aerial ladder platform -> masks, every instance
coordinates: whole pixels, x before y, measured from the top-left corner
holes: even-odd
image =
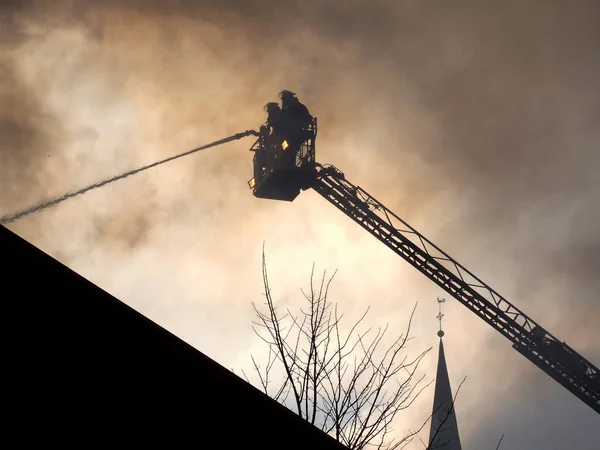
[[[512,347],[600,415],[600,377],[598,368],[568,345],[557,338],[406,222],[366,191],[347,180],[343,172],[331,165],[322,165],[316,162],[315,144],[317,135],[317,119],[313,117],[309,124],[295,131],[287,131],[295,136],[277,134],[268,124],[261,127],[256,141],[250,149],[254,154],[254,175],[248,183],[255,197],[292,202],[303,190],[312,189],[350,218],[505,337],[512,343]]]

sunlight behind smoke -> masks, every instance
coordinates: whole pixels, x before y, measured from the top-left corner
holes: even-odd
[[[574,6],[565,11],[542,2],[505,2],[498,8],[472,1],[450,6],[424,2],[348,1],[343,8],[330,2],[260,2],[224,0],[217,2],[90,2],[51,2],[21,12],[1,53],[10,70],[0,93],[6,107],[0,113],[4,141],[0,142],[0,216],[110,176],[258,125],[264,120],[262,106],[284,88],[293,89],[319,119],[317,159],[340,167],[353,182],[368,191],[562,339],[593,360],[599,353],[591,331],[600,326],[597,313],[598,143],[596,73],[592,13]],[[262,351],[250,329],[251,301],[260,300],[260,253],[264,240],[274,289],[282,302],[295,305],[315,259],[318,270],[339,268],[331,293],[351,317],[372,306],[370,326],[389,324],[399,329],[417,300],[414,350],[436,345],[436,298],[444,293],[312,191],[304,193],[292,204],[255,200],[246,185],[251,173],[250,138],[199,154],[92,192],[10,226],[15,231],[236,372],[251,365],[247,354]],[[481,426],[504,409],[519,417],[518,397],[535,390],[556,399],[561,388],[511,349],[509,344],[459,303],[447,301],[446,349],[453,387],[467,374],[457,417],[467,443],[512,431]],[[429,415],[431,397],[424,396],[397,424],[399,434]],[[565,420],[557,408],[546,411],[548,423]],[[436,355],[429,355],[422,369],[434,374]],[[556,449],[539,437],[535,444]],[[581,416],[581,434],[589,416]]]

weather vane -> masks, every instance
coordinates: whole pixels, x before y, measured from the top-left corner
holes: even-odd
[[[439,308],[439,312],[436,318],[439,320],[439,330],[437,334],[440,338],[444,336],[444,332],[442,329],[442,317],[443,319],[444,315],[442,312],[442,303],[446,302],[445,298],[437,298]]]

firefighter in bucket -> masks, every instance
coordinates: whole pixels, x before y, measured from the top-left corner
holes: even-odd
[[[312,117],[307,107],[300,102],[294,93],[284,89],[279,95],[282,103],[269,102],[264,107],[267,117],[265,125],[261,126],[259,138],[250,150],[255,152],[254,159],[254,177],[247,183],[257,197],[285,200],[290,201],[298,195],[301,189],[305,189],[314,169],[314,139],[316,135],[316,119]]]
[[[284,160],[286,166],[294,166],[296,155],[299,150],[301,145],[310,137],[310,131],[307,130],[313,119],[307,107],[298,100],[295,93],[288,90],[284,90],[279,94],[281,101],[281,135],[283,136],[282,147]]]

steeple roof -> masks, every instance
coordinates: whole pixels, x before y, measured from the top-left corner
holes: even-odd
[[[441,328],[441,304],[443,300],[437,299],[440,303],[440,313],[438,317],[440,321],[440,329],[437,333],[439,337],[439,350],[438,363],[435,386],[434,400],[429,439],[429,445],[428,450],[443,448],[443,450],[461,450],[461,446],[456,416],[453,405],[453,397],[449,379],[443,344],[443,340],[444,332]]]

